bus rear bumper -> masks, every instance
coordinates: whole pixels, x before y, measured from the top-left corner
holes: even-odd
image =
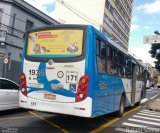
[[[84,100],[84,101],[76,103],[68,103],[52,102],[48,102],[40,100],[32,99],[34,98],[30,98],[24,97],[28,99],[24,100],[20,99],[19,103],[20,107],[30,109],[46,112],[56,113],[61,114],[71,115],[83,117],[91,117],[92,107],[92,99],[89,97]]]

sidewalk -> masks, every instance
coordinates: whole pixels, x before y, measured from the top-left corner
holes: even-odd
[[[145,109],[151,110],[154,111],[160,112],[160,95],[155,99],[154,99],[146,105],[142,107]]]

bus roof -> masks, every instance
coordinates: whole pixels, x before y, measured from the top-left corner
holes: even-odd
[[[90,27],[92,28],[104,38],[113,46],[119,50],[132,59],[137,63],[141,65],[142,67],[143,65],[139,62],[138,61],[138,60],[128,52],[129,51],[125,49],[119,45],[115,42],[108,38],[105,34],[101,32],[91,25],[87,25],[73,24],[60,24],[56,25],[49,25],[41,27],[36,28],[32,28],[32,29],[25,31],[27,32],[31,32],[40,30],[45,29],[50,29],[54,27],[57,28],[64,28],[62,27],[71,28],[85,28]]]
[[[26,31],[26,32],[30,32],[39,30],[44,29],[49,29],[54,27],[57,28],[64,28],[62,27],[71,28],[86,28],[87,26],[91,26],[89,25],[85,25],[71,24],[60,24],[58,25],[49,25],[41,27],[36,28],[32,28],[32,29]],[[93,27],[93,26],[92,25],[92,27]]]

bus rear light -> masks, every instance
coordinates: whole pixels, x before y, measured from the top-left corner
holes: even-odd
[[[25,84],[24,80],[23,82],[22,80],[21,85],[24,86]]]
[[[21,76],[21,80],[24,80],[25,79],[25,75],[23,73]]]
[[[82,84],[86,84],[87,83],[87,79],[83,78],[82,77],[81,82]]]
[[[25,92],[25,88],[22,88],[21,91],[24,92]]]
[[[81,86],[79,87],[81,91],[84,91],[86,88],[86,86]]]
[[[82,94],[79,94],[79,98],[83,99],[84,98],[84,94],[80,93]]]
[[[79,102],[85,100],[87,98],[88,94],[88,87],[89,75],[85,75],[81,77],[78,84],[78,89],[77,90],[75,102]]]
[[[20,87],[21,91],[24,96],[27,96],[27,92],[26,83],[26,77],[24,73],[22,73],[21,76]]]

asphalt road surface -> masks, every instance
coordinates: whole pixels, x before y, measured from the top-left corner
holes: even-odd
[[[156,88],[150,88],[152,89],[148,89],[146,94],[146,98],[141,101],[143,101],[143,105],[141,106],[136,106],[131,108],[127,108],[125,113],[123,117],[116,117],[114,113],[91,119],[76,117],[72,116],[60,115],[39,112],[37,111],[20,109],[14,110],[4,111],[0,112],[0,128],[1,126],[0,132],[5,133],[59,133],[97,133],[95,132],[107,133],[105,132],[112,133],[127,132],[135,130],[141,130],[142,132],[142,128],[135,128],[136,125],[139,125],[148,127],[153,128],[157,128],[153,131],[158,131],[160,132],[160,113],[158,114],[155,112],[148,112],[142,108],[141,107],[146,103],[144,102],[148,102],[152,100],[157,97],[160,92],[160,89]],[[151,115],[148,119],[147,115]],[[144,124],[144,121],[148,121],[146,122]],[[146,131],[150,131],[149,133],[152,131],[148,130]],[[155,117],[155,116],[159,116],[159,117]]]

